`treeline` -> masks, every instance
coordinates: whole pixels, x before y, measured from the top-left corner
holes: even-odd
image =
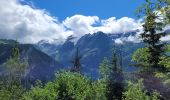
[[[132,99],[137,100],[141,99],[142,100],[157,100],[161,96],[156,92],[155,92],[149,96],[146,91],[143,91],[143,87],[142,80],[138,81],[138,83],[128,83],[124,76],[121,64],[121,59],[118,59],[120,55],[119,56],[116,54],[116,50],[114,48],[113,56],[111,60],[108,60],[106,57],[100,65],[100,72],[101,74],[99,79],[95,80],[93,80],[81,74],[81,70],[76,70],[80,68],[78,67],[73,66],[74,70],[61,71],[57,73],[56,72],[56,77],[54,80],[44,84],[39,80],[37,80],[36,84],[30,88],[26,88],[27,81],[21,81],[24,77],[23,73],[27,70],[25,69],[29,66],[25,60],[20,59],[19,50],[16,46],[13,50],[12,49],[13,54],[9,60],[3,65],[6,67],[6,71],[5,71],[3,76],[1,76],[0,93],[0,100],[130,100]],[[76,61],[80,61],[75,59],[75,62],[78,63]]]
[[[153,88],[157,81],[154,80],[159,80],[161,86],[168,88],[170,88],[170,58],[167,53],[170,52],[170,46],[167,45],[167,43],[160,41],[162,37],[166,36],[167,34],[163,29],[166,25],[170,23],[170,4],[169,0],[156,0],[154,3],[150,0],[146,0],[145,4],[137,10],[138,14],[145,15],[145,21],[143,25],[144,31],[141,35],[141,38],[146,45],[145,47],[137,50],[134,54],[132,58],[133,64],[139,68],[138,72],[132,73],[125,73],[122,68],[122,56],[121,51],[118,55],[116,48],[114,48],[111,60],[105,58],[99,67],[100,69],[100,76],[98,79],[94,80],[82,74],[81,69],[81,58],[78,53],[78,49],[74,60],[73,61],[73,68],[69,70],[57,72],[54,80],[47,83],[44,83],[39,80],[37,80],[36,84],[32,85],[31,88],[28,88],[29,83],[24,74],[28,66],[28,64],[26,60],[21,59],[17,45],[12,49],[12,55],[3,66],[4,66],[4,70],[0,76],[0,100],[166,100],[170,99],[169,95],[162,93],[159,89]],[[156,81],[152,83],[152,88],[149,83],[150,81]]]

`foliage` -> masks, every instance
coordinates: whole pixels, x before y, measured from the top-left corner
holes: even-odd
[[[93,95],[95,95],[95,99],[93,100],[107,100],[106,95],[105,95],[107,91],[106,90],[106,85],[107,87],[106,82],[108,82],[104,79],[99,79],[101,80],[96,80],[98,81],[93,82],[93,89],[95,94]]]
[[[136,63],[135,66],[142,66],[146,68],[147,68],[148,65],[149,67],[149,61],[148,63],[149,55],[148,48],[146,47],[144,48],[140,48],[135,51],[132,56],[132,62],[135,62]],[[163,66],[168,70],[170,70],[170,57],[166,56],[162,56],[160,59],[160,60],[159,64]],[[168,54],[170,51],[170,45],[168,45],[166,51]]]
[[[164,73],[160,72],[156,72],[155,75],[155,76],[163,81],[163,83],[169,87],[170,85],[170,72]]]
[[[22,75],[25,70],[26,66],[27,68],[27,63],[23,62],[20,58],[19,51],[19,49],[15,47],[15,48],[12,49],[12,56],[7,61],[4,65],[6,69],[6,72],[1,76],[0,85],[0,100],[22,100],[23,98],[24,92],[25,94],[25,89],[22,87],[21,82]]]
[[[16,83],[9,84],[1,83],[0,86],[1,84],[0,91],[0,100],[23,100],[24,96],[23,98],[25,91],[25,90],[21,85],[19,82],[14,82]]]
[[[150,14],[150,13],[155,11],[159,12],[159,15],[163,15],[162,18],[163,16],[163,20],[160,21],[164,21],[164,23],[165,25],[170,23],[170,0],[145,0],[145,3],[136,10],[136,15],[137,13],[138,17],[141,17],[142,15],[146,16]]]
[[[143,26],[144,28],[144,33],[141,34],[141,37],[143,40],[147,45],[149,54],[148,58],[149,58],[148,60],[151,67],[155,68],[159,68],[160,66],[159,64],[160,58],[163,54],[165,51],[165,44],[161,43],[160,40],[161,37],[165,36],[165,33],[163,32],[157,33],[157,31],[162,31],[163,27],[162,29],[161,23],[158,23],[154,20],[156,20],[156,16],[155,13],[151,13],[151,14],[147,16],[145,23]]]
[[[127,91],[126,90],[123,94],[123,100],[159,100],[159,94],[157,92],[153,92],[151,96],[147,95],[147,91],[143,89],[145,88],[144,87],[142,83],[142,80],[139,80],[138,83],[135,83],[129,82],[128,86]]]
[[[166,66],[164,67],[168,70],[166,71],[170,71],[170,57],[166,57],[164,55],[161,59],[160,63],[159,61],[160,65]]]
[[[18,47],[12,48],[12,55],[7,61],[4,65],[6,69],[5,75],[1,76],[0,85],[0,100],[122,100],[120,99],[127,100],[159,100],[160,94],[155,91],[152,93],[147,92],[144,87],[141,79],[136,83],[129,82],[126,90],[124,93],[124,78],[122,70],[120,67],[122,67],[122,54],[120,54],[120,60],[118,57],[114,49],[112,60],[110,62],[106,57],[100,65],[101,78],[93,81],[86,77],[80,74],[81,65],[80,61],[81,57],[80,57],[78,52],[78,48],[73,62],[74,66],[71,72],[67,72],[63,71],[56,74],[56,79],[43,85],[41,81],[37,81],[36,85],[26,92],[26,89],[22,85],[21,80],[25,71],[28,66],[28,62],[20,58],[20,55]],[[165,33],[161,31],[163,31],[163,26],[170,22],[170,5],[169,7],[170,1],[168,0],[157,0],[153,4],[152,0],[144,0],[147,2],[143,6],[139,8],[137,12],[143,13],[146,17],[144,26],[144,31],[141,35],[141,37],[148,47],[138,49],[132,56],[132,61],[136,62],[139,66],[143,66],[147,68],[149,66],[153,67],[157,67],[164,66],[167,70],[165,71],[170,71],[170,58],[163,55],[165,51],[164,45],[160,40],[161,37],[165,36]],[[156,72],[155,76],[163,80],[166,85],[170,86],[170,76],[169,72],[165,73],[161,72]],[[157,12],[157,10],[161,12],[165,18],[164,19],[164,23]],[[166,50],[170,53],[170,44]],[[6,43],[0,40],[0,44],[4,44]],[[162,21],[159,22],[155,21],[158,19]]]
[[[56,100],[54,99],[61,100],[82,100],[91,99],[95,98],[93,89],[91,81],[87,78],[77,73],[65,72],[61,72],[56,75],[56,80],[54,82],[50,82],[46,85],[43,87],[37,86],[32,88],[30,92],[27,93],[26,98],[29,100],[29,99],[34,100],[45,100],[43,99],[50,100]]]
[[[132,61],[138,64],[136,65],[139,66],[139,65],[142,66],[147,67],[149,65],[148,62],[149,64],[148,60],[149,56],[148,52],[148,48],[144,47],[146,48],[140,48],[135,51],[132,56]]]
[[[72,69],[71,70],[72,72],[76,72],[80,73],[81,69],[81,61],[80,61],[82,57],[79,55],[79,51],[78,47],[77,47],[74,60],[72,62],[74,65]]]
[[[170,23],[170,0],[160,0],[160,2],[164,3],[164,7],[160,10],[162,14],[163,16],[164,14],[165,19],[165,23],[168,24]]]
[[[123,77],[122,71],[120,67],[118,67],[118,60],[116,52],[116,50],[114,50],[112,60],[110,61],[105,58],[101,64],[100,66],[100,70],[102,77],[103,80],[105,80],[106,88],[105,86],[106,90],[105,95],[107,99],[107,100],[118,99],[118,100],[121,99],[123,88],[124,90]]]
[[[72,96],[71,98],[75,98],[77,100],[81,100],[93,98],[92,92],[94,92],[90,89],[92,88],[91,85],[91,81],[87,78],[77,73],[63,72],[65,73],[58,74],[57,76],[57,80],[54,82],[58,83],[55,85],[58,86],[59,89],[60,85],[65,84],[65,85],[67,89],[66,89],[69,95],[73,95]]]
[[[167,50],[165,51],[170,52],[170,45],[167,45]]]
[[[36,87],[32,87],[30,91],[26,93],[25,92],[24,99],[27,100],[55,100],[56,96],[56,93],[55,92],[53,83],[49,82],[45,87],[41,86],[40,84],[35,86]]]
[[[161,59],[160,63],[159,61],[160,65],[165,66],[165,69],[166,67],[167,71],[170,71],[170,56],[162,56]],[[170,45],[167,45],[166,53],[169,55],[170,51]]]
[[[15,81],[13,80],[17,81],[21,79],[23,75],[23,74],[28,66],[28,62],[27,61],[23,61],[20,57],[19,48],[15,47],[12,49],[12,56],[8,59],[4,65],[6,69],[6,74],[7,72],[5,79],[6,77],[7,81]]]
[[[124,82],[123,75],[122,71],[120,67],[118,67],[117,63],[117,59],[116,52],[113,56],[113,59],[111,64],[113,64],[110,70],[109,77],[107,78],[106,89],[106,94],[107,100],[114,100],[112,99],[120,100],[122,96],[122,92],[124,91]]]
[[[124,84],[120,81],[113,81],[112,79],[108,79],[108,80],[106,84],[106,96],[107,100],[120,100],[122,97],[122,93],[124,90]]]
[[[151,0],[145,0],[145,4],[138,9],[137,12],[138,14],[142,14],[147,17],[145,17],[145,23],[143,25],[144,31],[141,35],[143,42],[147,44],[148,51],[148,61],[149,67],[154,68],[156,68],[162,70],[166,69],[164,67],[160,65],[161,55],[162,57],[165,53],[165,43],[160,42],[160,39],[166,35],[166,34],[163,30],[163,29],[166,24],[164,21],[165,20],[164,17],[160,16],[162,15],[160,10],[164,9],[162,8],[168,6],[166,2],[161,0],[155,0],[157,1]]]
[[[104,59],[100,65],[99,67],[100,69],[100,73],[102,78],[104,78],[108,77],[111,70],[111,66],[110,61],[106,58],[104,58]]]

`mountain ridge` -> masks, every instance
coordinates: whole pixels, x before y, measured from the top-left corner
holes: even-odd
[[[90,34],[86,34],[79,39],[78,40],[76,43],[72,42],[72,40],[71,39],[67,39],[63,44],[61,44],[59,48],[55,51],[56,53],[50,56],[54,58],[59,62],[63,64],[66,68],[68,68],[72,66],[72,64],[71,62],[74,57],[75,52],[77,47],[79,48],[80,54],[81,56],[82,54],[81,64],[82,62],[82,70],[85,75],[89,75],[93,77],[98,77],[99,75],[99,66],[103,59],[106,57],[109,59],[111,59],[113,51],[113,48],[116,47],[119,54],[121,48],[123,50],[123,54],[124,70],[126,70],[130,71],[134,69],[133,67],[129,67],[129,65],[131,61],[131,57],[134,51],[139,48],[142,47],[143,47],[143,43],[134,43],[130,41],[122,44],[118,44],[114,41],[118,38],[133,36],[135,36],[137,33],[134,32],[125,34],[108,34],[101,32],[96,32],[98,33]],[[37,45],[38,48],[44,52],[45,52],[48,54],[51,54],[46,51],[45,51],[43,47],[42,49],[41,46]],[[48,45],[50,45],[49,43]],[[46,47],[45,49],[47,49]]]
[[[54,60],[54,59],[43,52],[34,47],[34,45],[30,44],[17,44],[20,51],[21,58],[27,60],[29,65],[27,70],[26,71],[26,76],[24,76],[28,78],[33,82],[34,82],[38,79],[43,81],[47,81],[53,79],[55,76],[55,71],[62,69],[62,65],[58,62]],[[7,42],[6,43],[4,40],[0,40],[1,41],[3,41],[5,42],[3,43],[4,44],[0,43],[0,64],[1,66],[8,60],[12,53],[12,48],[16,45],[11,44]],[[6,40],[6,41],[10,41],[8,40]]]

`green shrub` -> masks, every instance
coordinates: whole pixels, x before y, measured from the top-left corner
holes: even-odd
[[[148,94],[147,96],[147,92],[148,91],[144,90],[144,87],[142,83],[142,80],[139,80],[138,83],[133,83],[129,82],[128,86],[127,91],[126,90],[123,94],[123,100],[159,100],[159,94],[157,92],[153,92],[150,97]]]

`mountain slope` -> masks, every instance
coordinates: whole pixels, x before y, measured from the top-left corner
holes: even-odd
[[[19,44],[18,46],[20,50],[20,52],[22,59],[26,59],[28,61],[29,65],[28,70],[27,68],[26,76],[32,81],[36,81],[34,80],[39,79],[43,81],[47,81],[53,78],[55,73],[57,70],[61,69],[62,65],[60,64],[51,57],[37,49],[32,45],[30,44]],[[0,65],[1,65],[6,62],[6,61],[11,55],[11,49],[15,46],[11,43],[9,43],[2,40],[0,40],[4,42],[3,43],[1,42],[0,45]]]
[[[98,33],[91,34],[87,34],[81,37],[77,42],[78,43],[73,43],[71,39],[67,39],[64,44],[61,44],[60,47],[55,50],[56,53],[52,55],[51,56],[61,63],[66,67],[71,67],[72,65],[71,61],[73,60],[75,52],[77,47],[79,48],[80,54],[82,57],[81,61],[82,65],[82,70],[84,74],[94,77],[98,77],[99,71],[99,66],[103,59],[106,57],[109,59],[111,59],[114,46],[115,47],[116,47],[118,51],[117,51],[119,55],[121,49],[123,53],[123,66],[124,70],[129,71],[133,70],[133,67],[129,67],[129,65],[131,61],[131,57],[134,51],[138,48],[143,47],[143,44],[141,43],[137,43],[127,42],[123,44],[115,44],[114,40],[118,38],[132,36],[136,35],[135,34],[135,32],[132,32],[125,35],[117,34],[113,35],[109,34],[106,34],[102,32],[96,32]],[[50,52],[48,52],[44,50],[49,48],[42,48],[41,46],[37,46],[43,51],[44,51],[50,55]],[[50,44],[51,43],[47,44],[50,45]]]

